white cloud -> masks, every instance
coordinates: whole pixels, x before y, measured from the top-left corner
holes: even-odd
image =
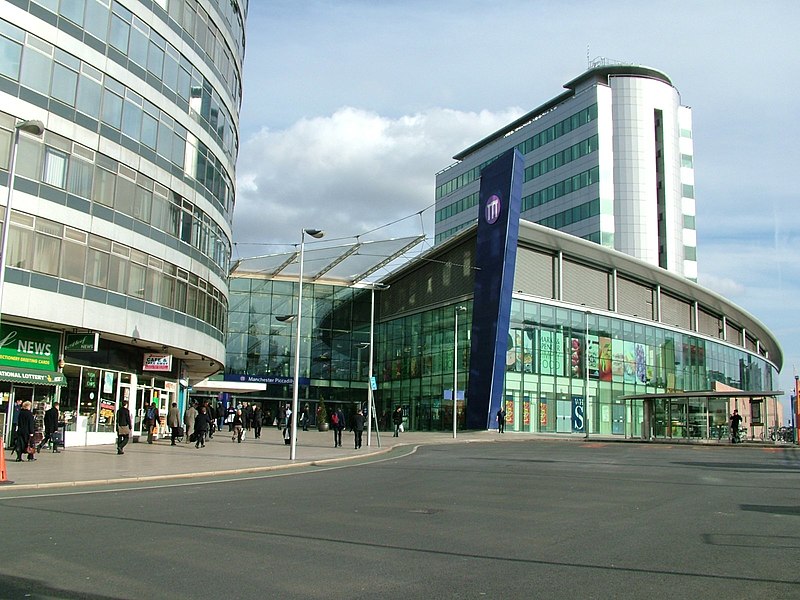
[[[294,244],[302,227],[323,228],[331,237],[354,236],[430,207],[434,201],[435,173],[449,165],[446,158],[519,116],[523,111],[513,108],[497,113],[486,111],[474,113],[443,109],[436,109],[397,118],[386,118],[374,113],[346,106],[329,116],[301,120],[284,130],[261,130],[242,146],[238,168],[238,195],[234,218],[235,235],[240,256],[269,253],[270,246],[250,246],[254,244]],[[423,231],[418,218],[378,233],[373,237],[394,237]],[[433,209],[425,212],[425,234],[433,236]]]

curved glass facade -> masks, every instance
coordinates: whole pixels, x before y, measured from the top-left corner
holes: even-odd
[[[508,335],[504,391],[508,430],[542,433],[583,433],[641,437],[644,401],[624,401],[621,396],[686,391],[713,391],[716,382],[745,391],[771,390],[776,368],[755,353],[703,336],[620,317],[530,300],[516,299],[512,302],[511,325]],[[443,399],[442,390],[453,388],[454,305],[379,324],[377,336],[380,341],[376,373],[379,378],[378,407],[386,409],[403,406],[411,428],[419,430],[450,430],[452,426],[452,402]],[[664,401],[655,404],[654,434],[658,437],[709,438],[728,420],[728,400],[676,402]],[[458,390],[466,390],[469,374],[471,303],[462,303],[469,310],[459,319],[458,362]],[[572,417],[575,403],[585,401],[586,429],[575,428]]]
[[[227,319],[232,217],[235,203],[235,166],[239,145],[238,118],[241,100],[247,2],[243,0],[34,0],[0,0],[0,183],[7,188],[16,127],[21,121],[40,120],[46,129],[40,137],[21,132],[18,145],[8,243],[3,323],[24,322],[62,335],[54,350],[68,380],[63,389],[34,392],[34,398],[59,397],[64,412],[75,419],[66,430],[112,436],[108,416],[121,398],[128,398],[135,414],[143,402],[156,400],[164,410],[171,401],[183,402],[186,383],[216,372],[225,357],[224,341]],[[66,344],[66,331],[98,332],[100,345],[91,355]],[[152,370],[158,370],[158,385],[154,382]]]

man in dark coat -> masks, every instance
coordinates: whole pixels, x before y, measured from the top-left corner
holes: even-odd
[[[331,427],[334,433],[334,437],[335,447],[342,447],[342,432],[345,427],[345,419],[343,411],[337,407],[331,416]]]
[[[31,408],[31,401],[24,401],[19,412],[17,426],[17,443],[16,447],[17,453],[17,462],[22,462],[22,453],[27,453],[27,457],[28,461],[36,460],[34,455],[26,451],[34,446],[35,420]]]
[[[201,404],[199,411],[195,419],[194,427],[196,436],[195,445],[196,448],[205,447],[205,437],[210,428],[211,422],[209,415],[208,416],[206,405]]]
[[[147,443],[152,445],[156,426],[157,427],[160,423],[160,417],[158,408],[155,400],[146,411],[145,414],[144,424],[147,430]]]
[[[352,428],[353,428],[354,436],[355,449],[360,449],[362,445],[362,436],[365,424],[365,418],[363,414],[361,409],[359,408],[356,413],[353,419],[353,423]]]
[[[55,453],[59,453],[58,446],[52,437],[58,427],[59,419],[59,403],[55,402],[44,414],[44,436],[37,449],[38,453],[48,442],[52,442],[52,451]]]
[[[132,422],[129,409],[128,408],[128,400],[122,400],[120,408],[117,411],[116,419],[117,437],[117,454],[120,455],[124,454],[123,448],[126,446],[130,439],[132,427]]]

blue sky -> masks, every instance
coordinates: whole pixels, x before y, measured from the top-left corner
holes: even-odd
[[[795,113],[800,90],[796,27],[800,20],[800,3],[790,0],[703,2],[456,0],[251,0],[248,19],[235,232],[234,258],[269,253],[297,240],[301,227],[319,227],[336,236],[356,235],[423,210],[421,217],[405,219],[375,234],[381,237],[433,231],[434,174],[453,163],[452,156],[480,138],[562,92],[562,85],[587,69],[587,58],[601,57],[654,67],[668,74],[693,113],[696,187],[699,282],[743,307],[773,331],[785,351],[780,388],[788,392],[800,367],[800,200],[794,178],[800,163],[800,122]]]

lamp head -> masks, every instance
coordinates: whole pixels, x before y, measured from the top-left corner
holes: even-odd
[[[28,120],[18,123],[15,127],[21,131],[24,131],[33,135],[40,136],[44,133],[45,130],[42,121],[38,120]]]
[[[323,237],[324,236],[324,232],[323,230],[313,229],[303,229],[304,233],[314,238],[319,239]]]
[[[293,322],[295,320],[296,316],[297,315],[291,314],[293,315],[283,315],[275,316],[275,319],[280,322],[289,323]]]

